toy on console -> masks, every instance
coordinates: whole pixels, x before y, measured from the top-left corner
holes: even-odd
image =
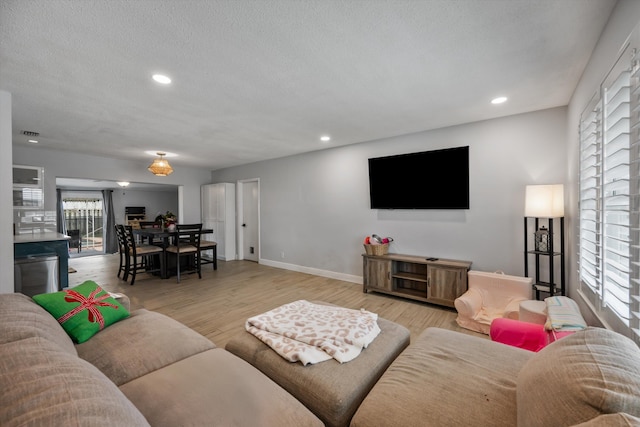
[[[376,234],[372,234],[371,236],[367,236],[364,240],[364,244],[365,250],[368,255],[383,255],[388,253],[388,246],[394,239],[390,237],[385,237],[383,238]]]

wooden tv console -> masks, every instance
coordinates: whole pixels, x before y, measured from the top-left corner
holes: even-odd
[[[454,307],[454,300],[467,291],[467,273],[471,266],[472,262],[397,254],[377,255],[369,255],[363,254],[363,292],[374,291],[450,307]]]

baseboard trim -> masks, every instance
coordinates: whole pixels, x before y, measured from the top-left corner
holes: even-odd
[[[259,263],[267,266],[289,270],[324,277],[360,284],[363,284],[363,277],[361,276],[352,275],[314,268],[270,260],[260,258]]]

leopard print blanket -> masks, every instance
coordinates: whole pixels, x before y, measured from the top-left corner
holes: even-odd
[[[245,325],[246,330],[274,349],[281,356],[291,362],[299,361],[304,365],[318,363],[333,358],[341,363],[353,360],[371,343],[380,332],[377,322],[377,315],[363,309],[356,310],[333,306],[314,304],[304,300],[299,300],[279,307],[248,319]]]

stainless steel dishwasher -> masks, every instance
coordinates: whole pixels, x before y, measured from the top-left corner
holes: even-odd
[[[51,253],[32,255],[25,257],[16,258],[14,262],[14,290],[28,296],[32,296],[43,293],[57,292],[59,289],[59,262],[57,254]]]

